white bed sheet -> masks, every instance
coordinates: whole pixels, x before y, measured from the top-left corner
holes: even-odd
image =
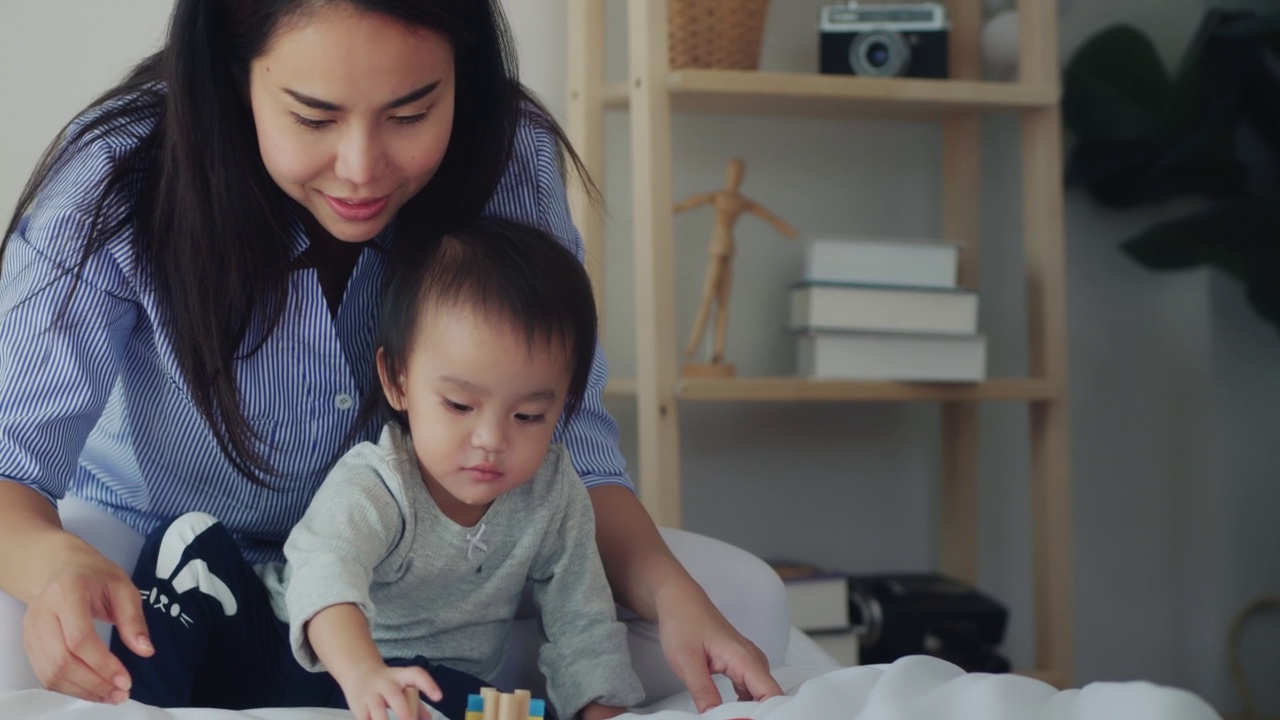
[[[760,703],[735,701],[729,683],[720,677],[718,684],[726,701],[721,707],[697,715],[686,692],[622,716],[634,720],[727,720],[743,718],[774,720],[971,720],[975,718],[1006,720],[1217,720],[1219,716],[1201,699],[1187,691],[1140,682],[1094,683],[1082,689],[1059,691],[1044,682],[1013,675],[967,674],[953,665],[928,656],[908,657],[890,665],[832,669],[829,662],[816,655],[817,665],[788,664],[774,671],[787,695]],[[0,718],[7,720],[302,720],[351,717],[346,711],[307,709],[267,709],[239,712],[192,708],[163,710],[131,702],[116,707],[84,702],[43,690],[27,690],[0,695]]]

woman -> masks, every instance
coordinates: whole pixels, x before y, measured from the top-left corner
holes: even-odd
[[[121,568],[61,526],[55,503],[65,496],[85,500],[143,533],[188,510],[202,510],[223,519],[251,562],[272,561],[333,460],[356,440],[370,439],[373,427],[351,427],[372,381],[372,338],[381,271],[417,243],[486,214],[500,214],[540,226],[582,254],[567,211],[558,165],[562,134],[518,85],[502,18],[493,3],[468,0],[177,0],[166,46],[73,123],[30,181],[6,234],[0,282],[0,485],[0,589],[27,604],[22,630],[26,654],[45,687],[88,699],[117,702],[126,698],[130,679],[93,630],[93,617],[114,623],[133,652],[150,653],[138,593]],[[558,430],[592,496],[601,555],[617,600],[657,624],[663,653],[703,710],[719,701],[709,673],[724,672],[744,697],[763,698],[779,692],[761,652],[728,624],[668,550],[629,485],[616,444],[616,428],[599,401],[607,370],[598,356],[587,401],[576,419]]]

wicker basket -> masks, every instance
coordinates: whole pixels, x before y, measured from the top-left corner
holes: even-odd
[[[668,0],[669,62],[672,69],[689,68],[744,69],[753,70],[758,68],[764,26],[767,12],[768,0]]]

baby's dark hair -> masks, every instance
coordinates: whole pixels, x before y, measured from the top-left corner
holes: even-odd
[[[552,236],[534,227],[502,218],[482,218],[460,231],[450,233],[424,247],[420,260],[390,268],[377,337],[388,379],[402,377],[422,314],[443,309],[466,309],[489,321],[523,329],[531,348],[537,343],[562,343],[572,369],[562,419],[568,421],[580,406],[586,389],[597,345],[597,313],[589,277],[575,255]],[[390,406],[384,395],[379,403],[384,415],[407,429],[407,417]]]

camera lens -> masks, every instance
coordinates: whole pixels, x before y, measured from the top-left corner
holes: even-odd
[[[890,52],[888,47],[882,42],[878,42],[869,45],[866,54],[868,62],[873,66],[878,68],[883,67],[890,57]]]
[[[909,45],[900,33],[892,30],[876,30],[855,36],[848,50],[850,66],[854,74],[869,76],[897,76],[906,74],[910,64],[911,52]]]

